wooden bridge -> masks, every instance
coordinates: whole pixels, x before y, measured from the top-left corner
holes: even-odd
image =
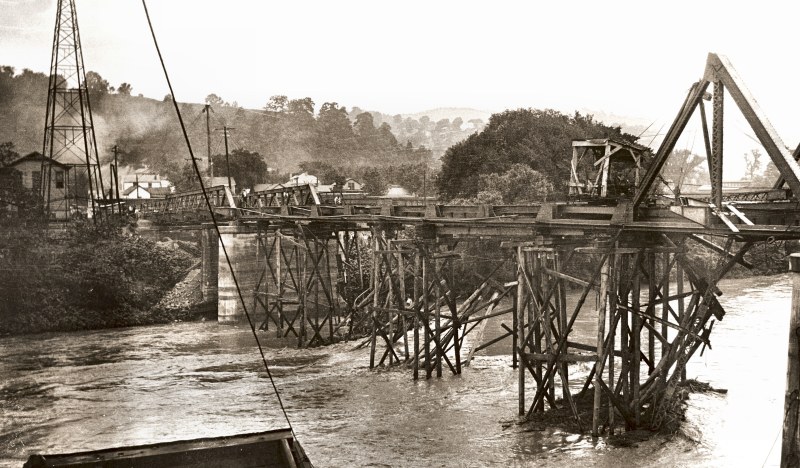
[[[312,346],[364,335],[370,348],[370,366],[407,365],[415,377],[461,373],[475,352],[488,344],[466,336],[480,337],[487,318],[509,315],[512,322],[501,339],[510,339],[519,371],[519,413],[533,416],[548,409],[567,408],[581,425],[578,396],[593,393],[592,433],[597,435],[605,428],[659,426],[670,409],[677,386],[685,376],[685,364],[698,350],[710,345],[711,327],[726,314],[717,299],[719,282],[736,264],[750,266],[744,256],[756,243],[800,239],[800,209],[795,194],[800,193],[800,167],[776,133],[726,58],[710,53],[704,77],[691,88],[663,142],[649,164],[643,147],[612,140],[574,141],[569,198],[529,205],[459,206],[443,204],[394,205],[383,200],[332,198],[307,185],[253,193],[239,201],[223,186],[208,190],[214,211],[226,223],[218,237],[208,224],[203,236],[205,293],[218,295],[220,321],[236,321],[243,313],[228,264],[218,261],[221,241],[226,248],[251,310],[261,316],[262,328],[297,338],[298,346]],[[769,191],[726,198],[722,190],[724,89],[743,114],[782,176]],[[666,161],[692,114],[700,111],[713,193],[706,201],[669,198],[659,193],[657,182]],[[209,221],[202,193],[193,192],[140,206],[139,216],[161,223],[200,223]],[[592,365],[580,395],[571,394],[569,366]],[[575,339],[574,324],[587,314],[597,325],[596,340]],[[708,128],[704,100],[712,100],[712,127]],[[620,188],[619,180],[629,181],[629,186]]]

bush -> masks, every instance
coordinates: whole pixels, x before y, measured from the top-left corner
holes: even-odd
[[[149,240],[130,234],[123,221],[108,220],[96,225],[86,221],[71,223],[64,232],[49,230],[46,224],[35,221],[21,223],[17,221],[5,221],[0,241],[0,333],[19,333],[116,327],[160,322],[166,319],[151,313],[150,308],[173,286],[180,280],[194,260],[185,252],[166,249]]]

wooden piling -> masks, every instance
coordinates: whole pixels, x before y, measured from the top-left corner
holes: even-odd
[[[378,237],[379,233],[376,228],[372,228],[373,247],[372,258],[372,273],[371,278],[373,293],[373,301],[371,314],[372,318],[370,350],[370,369],[374,368],[376,347],[376,339],[378,322],[377,315],[377,308],[379,304],[380,288],[379,265],[379,252],[380,246]]]
[[[424,347],[426,371],[426,380],[432,377],[432,369],[430,347],[431,335],[429,329],[430,317],[429,313],[430,311],[428,285],[429,287],[430,265],[430,260],[427,254],[427,248],[423,247],[420,252],[423,258],[422,261],[422,288],[423,304],[424,340]]]
[[[413,376],[414,380],[417,380],[419,375],[419,366],[420,344],[419,339],[420,317],[420,311],[417,305],[419,300],[420,290],[419,284],[421,280],[422,269],[421,262],[422,257],[421,253],[421,249],[418,249],[415,259],[414,279],[413,288],[413,296],[414,300],[413,304],[414,310],[414,316],[413,325],[414,329],[413,336],[414,345]]]
[[[558,331],[559,337],[567,335],[567,313],[566,290],[563,278],[556,279],[557,284],[556,299],[556,306],[558,313]],[[562,386],[562,396],[565,401],[570,397],[568,367],[568,363],[565,362],[561,364]],[[554,252],[554,269],[558,272],[562,272],[561,257],[560,252]],[[566,352],[568,344],[564,342],[564,352]]]
[[[678,302],[678,322],[683,324],[685,313],[685,298],[683,297],[684,291],[684,276],[683,267],[680,262],[676,262],[677,292],[679,297]],[[681,370],[681,382],[686,382],[686,369],[684,366]],[[682,347],[684,338],[682,336],[677,346]]]
[[[594,380],[594,396],[592,426],[592,436],[595,437],[599,436],[600,411],[602,403],[603,381],[603,368],[605,353],[605,323],[608,292],[609,268],[613,253],[605,259],[601,268],[600,289],[600,302],[597,313],[598,315],[597,321],[598,325],[597,338],[597,359],[595,367]]]
[[[789,328],[787,374],[785,391],[784,414],[781,457],[781,468],[795,467],[800,466],[800,254],[795,253],[790,255],[789,262],[789,269],[791,273],[793,288]]]
[[[444,350],[441,347],[441,306],[440,302],[441,294],[441,281],[439,281],[439,268],[437,268],[437,260],[433,259],[433,275],[436,282],[435,289],[436,292],[435,297],[435,327],[436,357],[436,375],[439,379],[442,375],[442,362],[444,357],[443,354]]]
[[[629,345],[629,337],[630,333],[628,316],[632,314],[627,310],[630,304],[629,297],[632,286],[631,282],[626,282],[624,289],[620,288],[619,300],[621,308],[620,313],[620,324],[621,376],[622,396],[624,404],[630,407],[631,401],[630,384],[630,363],[632,355]],[[620,255],[620,270],[626,272],[630,271],[630,255]]]
[[[279,231],[276,231],[274,243],[274,250],[273,255],[275,259],[276,270],[275,271],[277,283],[277,291],[276,306],[278,323],[276,332],[278,338],[283,337],[284,321],[283,308],[284,286],[282,267],[282,251],[281,236]]]
[[[613,393],[615,386],[615,356],[616,336],[617,296],[617,291],[619,284],[619,271],[618,256],[614,255],[609,258],[610,267],[609,292],[607,297],[609,348],[605,351],[608,358],[608,386]],[[609,404],[608,411],[608,422],[609,434],[614,434],[614,417],[615,409],[614,405]],[[613,396],[608,397],[613,399]]]
[[[648,265],[647,263],[648,291],[648,315],[652,317],[655,316],[656,281],[655,276],[656,253],[651,250],[647,257]],[[655,321],[651,318],[647,319],[648,327],[648,372],[650,375],[654,371],[655,353],[655,346],[653,330],[655,326]]]
[[[517,260],[517,289],[515,305],[517,345],[519,350],[525,350],[525,321],[524,316],[525,302],[524,278],[525,264],[524,253],[521,246],[518,246],[516,254]],[[527,370],[525,365],[518,365],[518,390],[519,414],[522,415],[526,414],[525,396],[525,375]],[[520,361],[524,360],[523,354],[518,351]]]
[[[641,328],[642,319],[638,314],[634,313],[631,318],[632,325],[631,330],[631,344],[630,348],[631,352],[630,375],[631,397],[635,425],[638,426],[641,421],[640,388],[641,356]],[[633,288],[631,296],[632,306],[632,310],[636,311],[640,310],[641,284],[641,279],[640,264],[641,256],[637,255],[632,266],[633,278]]]
[[[661,333],[665,340],[668,336],[668,329],[667,322],[669,318],[669,302],[670,280],[670,270],[671,266],[670,259],[670,254],[667,252],[663,254],[664,278],[665,278],[661,289],[662,301],[661,320],[662,318]],[[669,344],[664,340],[661,345],[661,358],[663,359],[667,354]]]

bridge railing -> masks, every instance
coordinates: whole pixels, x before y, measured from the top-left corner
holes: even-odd
[[[203,220],[209,218],[205,197],[202,190],[194,190],[194,191],[171,194],[162,199],[151,199],[129,200],[130,204],[135,207],[135,212],[145,218],[169,221]],[[229,187],[224,185],[205,188],[209,201],[215,212],[228,217],[235,217],[237,213],[237,206],[233,195]]]
[[[286,186],[260,191],[250,193],[243,198],[240,204],[240,208],[254,209],[287,206],[303,206],[320,205],[321,201],[320,197],[313,185],[307,184],[294,186]]]

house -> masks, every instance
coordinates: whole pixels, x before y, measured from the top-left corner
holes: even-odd
[[[261,184],[256,184],[253,188],[253,192],[261,192],[269,190],[282,189],[284,188],[284,185],[279,183],[273,183],[275,184],[267,183],[263,183]]]
[[[401,198],[408,197],[412,196],[406,189],[398,185],[389,185],[385,197],[390,198]]]
[[[347,178],[344,183],[342,187],[342,193],[363,193],[364,189],[364,184],[359,182],[352,178]]]
[[[206,177],[203,181],[206,188],[222,186],[229,186],[229,178],[225,176],[216,176],[214,177]],[[232,193],[236,195],[236,182],[234,178],[230,178],[230,188]]]
[[[319,184],[319,179],[315,176],[304,172],[299,174],[291,176],[289,181],[282,185],[288,186],[309,185],[313,185],[315,186]]]
[[[124,189],[120,195],[122,198],[129,199],[162,199],[167,197],[175,189],[172,187],[150,187],[139,185],[135,185]]]
[[[70,180],[72,166],[61,163],[36,152],[32,152],[9,163],[1,169],[4,186],[12,182],[34,193],[40,193],[42,182],[42,169],[47,174],[49,167],[49,191],[45,191],[45,199],[49,201],[49,208],[50,216],[56,219],[68,219],[71,209],[77,209],[77,196],[79,192],[89,192],[87,187],[82,190],[72,182]],[[70,185],[74,185],[71,190],[76,193],[70,193]],[[13,205],[9,203],[6,209],[10,209]],[[82,198],[87,198],[85,193]]]
[[[133,170],[128,169],[124,175],[122,175],[122,184],[121,189],[124,191],[132,187],[137,186],[144,188],[167,188],[172,186],[171,182],[167,179],[163,178],[158,174],[151,171],[147,167]]]
[[[330,193],[335,191],[336,185],[335,183],[331,184],[317,184],[315,188],[318,194],[319,193]]]

